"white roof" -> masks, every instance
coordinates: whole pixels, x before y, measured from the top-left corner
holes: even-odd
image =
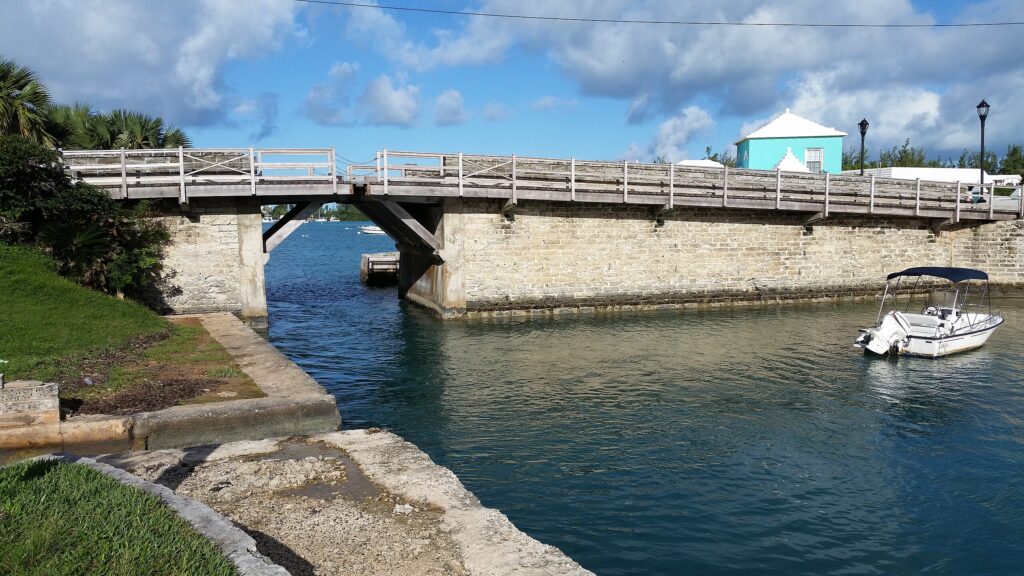
[[[923,181],[943,182],[971,184],[979,182],[979,168],[949,168],[927,167],[886,167],[884,168],[871,168],[865,169],[865,175],[873,174],[877,177],[912,180],[919,179]],[[844,170],[842,174],[859,174],[859,170]],[[993,178],[986,173],[986,182],[991,182]]]
[[[776,164],[775,169],[787,172],[809,172],[809,169],[798,159],[793,154],[791,148],[787,148],[786,153],[780,161]]]
[[[792,113],[787,108],[784,113],[760,128],[740,139],[736,144],[748,139],[798,137],[816,137],[843,136],[847,134],[831,127],[827,127]]]
[[[701,167],[724,168],[723,163],[708,159],[686,159],[688,160],[683,160],[677,163],[676,165],[692,167]]]

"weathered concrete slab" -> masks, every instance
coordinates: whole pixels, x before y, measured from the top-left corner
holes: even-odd
[[[59,423],[59,405],[58,388],[56,384],[37,381],[20,381],[4,382],[0,378],[0,429],[25,426],[48,425]]]
[[[254,535],[263,552],[285,567],[302,573],[363,575],[376,574],[428,576],[441,575],[577,575],[590,574],[556,548],[539,542],[518,530],[501,512],[483,507],[450,470],[438,465],[416,447],[387,431],[354,430],[312,436],[224,444],[216,446],[116,454],[98,460],[175,488],[177,492],[203,501]]]
[[[555,547],[543,544],[518,530],[506,516],[499,511],[482,506],[477,498],[464,487],[453,472],[436,464],[414,445],[389,432],[365,430],[350,430],[312,437],[345,450],[373,482],[410,500],[439,508],[444,512],[443,522],[461,552],[465,566],[471,574],[486,574],[495,576],[532,575],[540,576],[592,574]]]

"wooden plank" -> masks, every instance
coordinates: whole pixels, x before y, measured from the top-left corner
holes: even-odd
[[[264,252],[268,254],[279,245],[323,205],[323,201],[308,201],[297,203],[279,220],[263,233]]]

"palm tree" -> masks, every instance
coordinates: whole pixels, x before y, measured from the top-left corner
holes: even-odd
[[[16,134],[45,145],[54,145],[54,139],[48,129],[48,108],[50,104],[50,97],[45,87],[29,68],[17,65],[14,61],[0,58],[0,134]]]
[[[104,117],[105,130],[97,134],[99,147],[110,149],[140,149],[190,147],[191,143],[186,134],[180,129],[172,127],[165,128],[161,118],[124,110],[115,110]]]
[[[50,106],[49,113],[52,127],[51,132],[60,146],[67,149],[101,149],[100,141],[105,140],[106,126],[104,119],[89,106],[85,104],[76,103],[72,106],[64,105]]]

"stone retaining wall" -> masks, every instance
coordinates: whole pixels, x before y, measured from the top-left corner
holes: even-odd
[[[841,216],[805,228],[806,214],[714,209],[680,208],[662,215],[647,207],[531,202],[515,207],[514,216],[503,216],[497,203],[486,201],[464,201],[457,220],[445,214],[445,252],[462,256],[448,265],[460,267],[465,311],[736,301],[871,294],[877,291],[887,273],[914,265],[977,267],[989,271],[995,284],[1024,285],[1019,256],[1024,248],[1024,226],[1016,221],[950,229],[935,233],[928,220]],[[457,221],[458,231],[448,229]]]

